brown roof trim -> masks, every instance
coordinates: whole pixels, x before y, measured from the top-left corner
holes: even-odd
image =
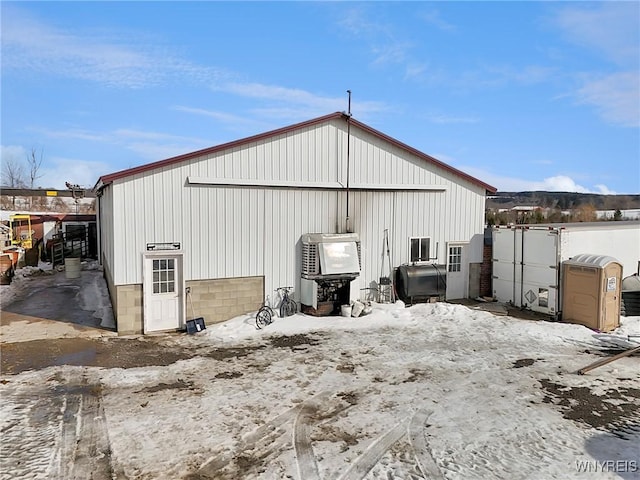
[[[349,118],[352,124],[396,146],[417,156],[422,159],[484,188],[488,193],[496,193],[496,188],[477,179],[407,145],[356,120],[342,112],[336,112],[324,116],[241,139],[159,161],[101,176],[93,189],[98,190],[118,179],[174,164],[201,156],[207,155],[282,134],[337,118]]]

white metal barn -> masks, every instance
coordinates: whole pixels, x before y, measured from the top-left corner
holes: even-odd
[[[394,267],[412,261],[448,265],[446,295],[449,300],[468,296],[471,264],[482,262],[485,195],[497,189],[410,147],[338,111],[316,119],[192,153],[102,176],[96,184],[100,256],[111,297],[120,334],[182,329],[187,318],[203,316],[208,324],[257,310],[268,294],[273,300],[277,286],[294,286],[294,299],[300,300],[302,235],[312,233],[332,234],[354,232],[360,240],[360,273],[349,296],[356,297],[381,276],[384,230],[388,230],[390,262]]]

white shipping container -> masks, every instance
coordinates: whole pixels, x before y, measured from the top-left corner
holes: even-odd
[[[497,301],[523,307],[555,317],[561,313],[561,263],[579,254],[607,255],[613,257],[623,265],[623,277],[637,273],[640,263],[640,222],[596,222],[590,223],[539,225],[494,226],[492,230],[493,296]]]

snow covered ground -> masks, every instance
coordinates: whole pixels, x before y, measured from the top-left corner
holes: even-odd
[[[114,368],[59,366],[0,377],[1,478],[101,478],[134,479],[435,479],[640,479],[640,357],[627,357],[579,376],[575,371],[601,358],[603,349],[634,345],[634,335],[640,334],[640,317],[623,317],[621,327],[611,334],[600,334],[578,325],[516,319],[463,306],[443,303],[417,305],[407,308],[399,304],[375,304],[373,313],[359,318],[294,316],[279,319],[262,330],[256,330],[253,316],[241,316],[194,335],[178,334],[137,338],[162,350],[190,351],[190,358],[165,366]],[[103,342],[125,341],[120,337],[99,340]]]

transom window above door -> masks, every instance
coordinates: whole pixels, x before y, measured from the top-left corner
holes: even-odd
[[[171,293],[175,292],[175,260],[171,258],[166,259],[154,259],[152,265],[153,283],[152,281],[153,289],[153,293]]]

